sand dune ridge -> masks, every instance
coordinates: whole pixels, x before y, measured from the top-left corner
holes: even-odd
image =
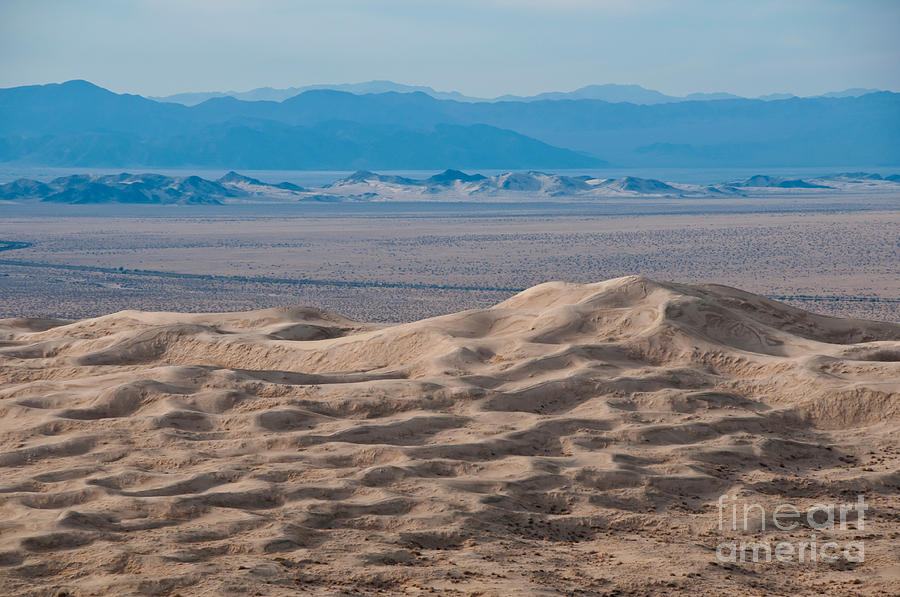
[[[0,452],[0,575],[12,595],[63,586],[77,594],[253,594],[287,594],[300,585],[313,593],[436,590],[503,594],[512,586],[534,594],[682,589],[697,595],[741,586],[729,571],[710,565],[715,499],[724,492],[804,502],[864,491],[884,517],[870,546],[872,566],[891,555],[899,525],[896,433],[900,428],[900,324],[817,316],[731,287],[666,283],[635,276],[586,285],[552,282],[536,286],[494,306],[395,326],[359,323],[316,309],[302,307],[227,314],[120,313],[75,322],[18,319],[0,321],[0,416],[4,430]],[[773,590],[811,586],[823,571],[779,575],[762,570],[759,579]],[[684,574],[673,580],[658,566],[662,558],[675,558],[684,571],[702,570],[705,580]],[[874,590],[890,590],[898,580],[869,574]],[[842,582],[860,571],[826,570]]]

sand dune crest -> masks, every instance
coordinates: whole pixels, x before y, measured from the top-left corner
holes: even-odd
[[[436,591],[463,594],[543,594],[682,591],[697,594],[741,591],[748,573],[769,592],[805,592],[823,579],[860,592],[900,591],[900,578],[888,574],[900,527],[897,433],[900,429],[900,324],[821,317],[729,287],[664,283],[635,276],[586,285],[552,282],[534,287],[495,306],[399,325],[362,324],[311,307],[219,314],[123,312],[82,321],[0,320],[0,513],[0,579],[10,595],[62,588],[76,594],[293,594],[299,587],[315,594]],[[864,566],[724,569],[714,563],[716,499],[722,492],[768,502],[834,501],[864,491],[874,512]]]

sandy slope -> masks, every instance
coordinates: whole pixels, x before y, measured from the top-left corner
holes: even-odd
[[[549,283],[528,290],[494,307],[389,327],[361,324],[310,308],[202,315],[127,311],[84,321],[4,320],[0,322],[0,579],[4,594],[129,594],[234,595],[424,593],[476,595],[533,594],[813,594],[895,594],[900,591],[900,325],[815,316],[741,291],[719,286],[686,286],[630,277],[589,285]],[[837,540],[865,540],[865,563],[716,563],[715,546],[724,539],[771,538],[773,532],[718,530],[716,500],[723,492],[762,504],[851,502],[862,492],[870,505],[864,529],[834,532]],[[803,528],[778,538],[809,536]]]

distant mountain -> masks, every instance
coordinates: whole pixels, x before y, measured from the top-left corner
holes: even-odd
[[[428,178],[419,179],[361,171],[356,172],[324,187],[323,192],[336,197],[346,197],[358,200],[472,200],[483,198],[502,200],[537,200],[543,199],[564,200],[595,200],[617,197],[711,197],[807,193],[857,189],[868,181],[881,181],[876,190],[880,192],[896,193],[900,187],[888,177],[884,178],[877,174],[856,173],[838,174],[814,180],[792,179],[763,175],[757,175],[745,180],[709,185],[692,185],[628,176],[621,178],[601,178],[553,174],[536,171],[514,171],[492,176],[472,175],[456,170],[447,170]]]
[[[231,171],[214,182],[196,176],[172,177],[155,174],[76,175],[57,178],[47,183],[22,179],[0,186],[0,201],[35,201],[72,204],[124,203],[129,204],[211,204],[254,201],[272,202],[297,201],[422,200],[515,196],[525,200],[548,198],[596,198],[608,196],[679,195],[704,194],[701,188],[688,185],[675,187],[660,181],[630,177],[619,179],[592,179],[587,176],[573,177],[533,171],[521,172],[515,171],[489,177],[450,169],[425,179],[414,179],[362,170],[318,189],[285,189],[285,183],[271,184]]]
[[[385,184],[415,186],[421,186],[422,182],[410,178],[392,175],[384,175],[365,170],[359,170],[348,176],[338,180],[325,186],[325,188],[342,188],[358,184],[365,184],[367,185],[380,183]]]
[[[0,136],[19,136],[30,138],[41,135],[60,135],[88,131],[129,133],[149,131],[163,127],[168,128],[182,126],[190,122],[191,112],[188,107],[172,104],[162,104],[137,95],[117,94],[82,80],[75,80],[60,84],[37,85],[0,89]]]
[[[270,87],[258,88],[243,92],[232,91],[222,92],[192,92],[149,98],[156,101],[177,103],[192,106],[214,98],[229,97],[246,101],[269,101],[280,102],[311,90],[332,90],[356,94],[405,93],[420,92],[435,98],[465,102],[533,101],[595,99],[613,103],[629,103],[644,105],[689,101],[709,101],[747,98],[727,92],[693,93],[683,96],[669,95],[637,85],[607,84],[590,85],[568,92],[546,92],[531,96],[505,95],[492,98],[482,98],[465,95],[456,91],[444,92],[425,86],[413,86],[382,80],[348,84],[322,84],[278,89]],[[876,89],[855,88],[836,92],[830,92],[817,97],[856,97],[881,91]],[[795,94],[783,93],[771,93],[755,98],[765,101],[773,101],[796,98]]]
[[[657,91],[646,89],[638,85],[603,84],[586,86],[570,92],[551,92],[530,96],[520,96],[506,95],[495,98],[494,101],[521,101],[572,100],[589,99],[600,100],[612,103],[628,102],[628,103],[649,105],[654,104],[681,101],[681,98],[665,95]]]
[[[641,105],[650,105],[688,101],[709,101],[727,99],[746,99],[736,95],[722,92],[710,93],[693,93],[683,97],[669,95],[637,85],[604,84],[587,86],[570,92],[553,92],[524,97],[507,95],[496,98],[492,101],[527,101],[591,99],[600,100],[612,103],[629,103]]]
[[[265,183],[255,178],[244,176],[232,170],[215,181],[221,184],[248,185],[253,186],[265,185]]]
[[[229,97],[246,101],[271,101],[280,102],[305,92],[315,90],[331,90],[357,94],[372,94],[393,92],[400,93],[420,92],[439,99],[446,99],[458,101],[487,101],[481,98],[470,97],[457,92],[441,92],[426,86],[413,86],[381,80],[376,80],[361,83],[349,84],[322,84],[280,89],[269,87],[258,88],[243,92],[232,91],[222,92],[196,92],[182,93],[166,96],[148,98],[162,102],[170,102],[193,106],[212,98]]]
[[[197,176],[175,177],[149,173],[139,174],[124,173],[113,175],[74,175],[57,178],[47,183],[26,179],[21,179],[0,186],[0,200],[11,201],[27,201],[32,200],[55,203],[78,204],[118,203],[133,204],[210,204],[214,205],[231,202],[290,200],[304,198],[308,190],[288,182],[272,184],[231,171],[214,182]]]
[[[145,204],[220,204],[223,199],[243,196],[243,192],[197,176],[181,177],[171,177],[155,174],[133,174],[124,173],[116,175],[97,176],[91,175],[76,175],[57,178],[47,184],[23,179],[0,186],[0,199],[17,201],[32,199],[48,202],[75,204],[118,203]]]
[[[155,102],[138,96],[118,95],[81,80],[58,85],[36,86],[0,90],[0,161],[16,160],[31,164],[120,167],[146,166],[177,167],[186,165],[256,169],[440,168],[450,163],[462,167],[514,168],[541,167],[552,168],[601,166],[606,162],[586,154],[559,148],[510,130],[475,122],[457,124],[442,117],[404,118],[404,103],[419,97],[437,102],[422,93],[361,96],[335,91],[311,91],[285,102],[244,102],[231,98],[216,98],[194,107]],[[378,116],[357,111],[356,100],[374,98],[381,102]]]
[[[605,185],[609,188],[614,188],[625,191],[630,191],[643,194],[654,193],[667,193],[678,192],[678,189],[669,184],[653,179],[646,179],[628,176],[620,180],[611,181]]]
[[[685,101],[711,101],[722,100],[747,99],[740,96],[724,92],[714,92],[710,93],[693,93],[689,94],[682,99]]]
[[[761,95],[756,98],[765,101],[775,101],[791,99],[797,98],[798,96],[788,93],[772,93],[770,94]]]
[[[442,92],[426,86],[413,86],[387,81],[370,81],[365,83],[327,85],[323,84],[279,89],[264,87],[242,92],[233,91],[221,92],[200,92],[184,93],[148,98],[163,102],[171,102],[192,106],[214,98],[229,97],[246,101],[271,101],[280,102],[311,90],[332,90],[356,94],[405,93],[423,93],[435,98],[466,102],[533,101],[568,99],[597,99],[613,103],[624,102],[639,104],[652,104],[681,101],[688,99],[722,99],[717,96],[739,97],[728,94],[695,94],[686,98],[671,96],[636,85],[603,84],[586,86],[571,92],[549,92],[531,96],[505,95],[493,98],[482,98],[464,95],[458,92]]]
[[[114,203],[137,204],[187,204],[327,202],[430,201],[594,201],[615,198],[660,198],[792,195],[814,193],[855,192],[896,194],[900,188],[900,176],[860,172],[836,174],[811,181],[758,175],[745,180],[706,186],[667,182],[639,177],[607,178],[553,174],[536,171],[514,171],[492,176],[469,174],[459,170],[448,169],[427,178],[417,179],[362,170],[319,188],[307,189],[288,183],[272,184],[231,171],[213,182],[196,176],[173,177],[156,174],[76,175],[57,178],[47,183],[22,179],[0,186],[0,201],[36,201],[79,205]]]
[[[550,200],[585,201],[609,198],[681,197],[763,196],[860,191],[896,194],[900,188],[900,176],[894,175],[884,177],[873,173],[843,173],[810,180],[758,175],[740,181],[724,182],[713,185],[694,185],[628,176],[621,178],[597,178],[585,175],[573,176],[533,171],[514,171],[492,176],[472,175],[456,170],[447,170],[424,179],[419,179],[359,171],[325,186],[320,192],[330,197],[372,201],[399,200],[407,201],[426,200]]]
[[[859,97],[861,96],[880,92],[881,90],[868,88],[850,88],[842,91],[828,92],[817,97],[836,98]]]
[[[262,170],[279,169],[345,170],[349,168],[410,169],[434,169],[450,163],[466,168],[512,168],[531,167],[564,168],[597,167],[606,164],[602,160],[569,150],[558,148],[514,132],[480,124],[464,126],[448,124],[437,124],[425,130],[408,130],[386,125],[370,125],[341,121],[329,121],[309,127],[294,126],[278,123],[230,123],[182,134],[148,139],[125,135],[98,133],[39,138],[19,143],[8,150],[20,161],[36,164],[89,167],[149,166],[174,168],[183,166],[224,167]]]
[[[234,186],[242,190],[252,192],[258,194],[270,194],[273,190],[278,189],[296,192],[307,192],[307,189],[295,184],[288,182],[284,182],[273,184],[263,182],[257,179],[245,176],[233,171],[230,171],[218,179],[217,183]]]
[[[175,103],[187,106],[193,106],[213,98],[232,97],[236,97],[240,95],[253,93],[258,90],[252,90],[244,93],[234,91],[222,92],[187,92],[174,94],[167,96],[147,96],[147,98],[155,101],[167,103]],[[280,99],[273,101],[283,101]]]
[[[766,188],[833,188],[827,185],[819,184],[800,179],[792,179],[762,175],[755,175],[744,181],[732,183],[735,186]]]
[[[485,176],[478,174],[469,174],[453,169],[448,169],[441,173],[432,176],[426,179],[425,183],[434,186],[445,186],[457,183],[477,182],[485,179]]]
[[[0,90],[0,161],[62,166],[157,167],[205,166],[241,169],[434,169],[446,167],[506,169],[598,167],[605,159],[622,166],[723,167],[821,166],[853,163],[900,164],[900,94],[885,92],[842,98],[798,98],[773,102],[743,99],[660,103],[652,105],[613,103],[595,99],[482,102],[441,101],[421,92],[359,95],[329,90],[309,91],[281,102],[243,101],[228,97],[214,98],[192,107],[115,94],[83,81]]]

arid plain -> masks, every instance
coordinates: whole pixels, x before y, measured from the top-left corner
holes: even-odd
[[[552,279],[586,283],[637,273],[661,280],[722,283],[772,297],[821,314],[900,321],[900,211],[848,211],[841,209],[814,212],[634,215],[598,215],[560,212],[552,208],[504,206],[488,214],[410,209],[382,216],[377,205],[361,213],[330,212],[255,214],[169,209],[154,217],[55,217],[13,216],[0,220],[0,240],[30,243],[28,247],[0,252],[0,316],[47,316],[71,318],[100,315],[123,309],[166,310],[189,312],[229,311],[302,304],[314,305],[362,321],[405,321],[494,304],[520,290]]]

